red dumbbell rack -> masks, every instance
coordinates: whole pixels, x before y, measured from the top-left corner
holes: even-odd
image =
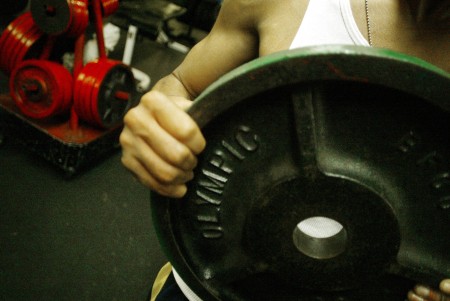
[[[127,104],[121,108],[123,114],[134,104],[137,96],[131,69],[121,63],[107,59],[103,35],[103,18],[115,12],[118,7],[118,0],[36,0],[38,8],[45,7],[44,17],[51,20],[38,28],[31,24],[41,22],[42,16],[31,9],[13,21],[0,37],[0,68],[10,79],[10,94],[0,94],[0,130],[6,138],[19,142],[23,147],[48,161],[64,172],[66,176],[70,177],[82,170],[89,168],[119,147],[118,139],[122,128],[121,116],[115,117],[117,122],[108,122],[98,116],[96,100],[91,97],[99,94],[99,80],[91,86],[86,85],[88,78],[107,77],[110,70],[126,76],[129,82],[133,80],[132,91],[115,90],[115,95]],[[61,71],[55,71],[52,79],[56,84],[39,85],[38,81],[26,80],[35,73],[27,71],[27,64],[39,69],[42,61],[51,61],[52,48],[62,40],[73,42],[75,60],[71,79],[64,80]],[[89,20],[93,22],[97,36],[99,55],[98,64],[83,65],[83,55],[85,32]],[[40,95],[38,111],[33,111],[35,101],[33,97],[36,93]],[[63,16],[56,20],[56,27],[51,17],[61,12]],[[59,100],[63,95],[66,99],[70,89],[70,103]],[[52,61],[43,65],[44,75],[47,66],[58,64]],[[13,85],[13,76],[19,84],[19,88]],[[26,102],[24,106],[19,104],[24,98]],[[92,16],[87,17],[88,9]],[[42,94],[47,98],[42,101]],[[45,101],[53,103],[48,106]],[[29,17],[33,13],[38,16]],[[68,40],[64,40],[67,35]]]

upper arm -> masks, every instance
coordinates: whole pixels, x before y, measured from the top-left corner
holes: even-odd
[[[259,12],[255,11],[258,0],[224,0],[220,11],[216,21],[210,33],[202,40],[192,48],[182,63],[173,73],[192,97],[196,97],[209,85],[225,73],[258,56],[258,36],[255,21]]]

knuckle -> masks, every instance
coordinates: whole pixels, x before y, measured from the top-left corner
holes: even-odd
[[[127,134],[123,131],[120,135],[119,138],[119,142],[122,147],[126,146],[130,144],[130,140]]]
[[[125,115],[123,119],[124,124],[129,127],[133,126],[137,121],[137,110],[139,110],[135,107],[136,108],[131,108]]]
[[[191,154],[189,150],[185,147],[183,147],[181,148],[175,152],[171,152],[169,160],[172,161],[174,164],[179,165],[184,165],[182,164],[191,158]]]
[[[119,136],[119,143],[121,147],[123,153],[127,152],[134,153],[136,152],[137,146],[136,142],[137,137],[132,134],[131,132],[127,131],[123,131]]]
[[[199,129],[194,124],[190,124],[180,129],[178,134],[182,140],[187,141],[188,141],[195,137],[198,133]]]
[[[175,182],[179,177],[178,173],[174,171],[168,170],[164,172],[160,172],[158,175],[158,180],[162,183],[168,185],[169,185]]]
[[[155,102],[158,102],[161,98],[161,93],[157,91],[152,90],[147,93],[141,98],[140,105],[150,109],[154,108],[155,104]]]

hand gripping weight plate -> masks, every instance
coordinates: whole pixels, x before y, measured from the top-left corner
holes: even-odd
[[[170,199],[152,193],[151,200],[154,224],[163,249],[182,279],[204,300],[404,300],[407,291],[415,281],[436,285],[440,279],[450,276],[450,143],[448,136],[450,129],[450,79],[449,74],[420,60],[390,51],[356,46],[324,46],[282,52],[255,60],[229,73],[210,86],[194,103],[189,112],[202,129],[208,142],[195,171],[195,177],[188,185],[188,192],[182,200]],[[326,220],[340,226],[335,233],[319,236],[303,227],[308,220]]]

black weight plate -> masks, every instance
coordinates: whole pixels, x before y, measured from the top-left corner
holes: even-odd
[[[450,130],[450,75],[422,61],[390,51],[354,46],[326,46],[287,51],[255,60],[224,76],[205,91],[196,101],[189,112],[202,128],[207,140],[207,147],[200,157],[194,180],[189,183],[187,195],[181,200],[168,199],[152,193],[153,220],[163,249],[183,280],[204,300],[404,300],[407,291],[416,281],[436,285],[440,279],[450,276],[450,206],[449,202]],[[319,251],[331,249],[314,241],[313,255],[299,250],[294,241],[297,224],[306,218],[324,216],[340,223],[345,233],[342,251],[324,256]]]
[[[123,118],[127,111],[132,107],[134,96],[136,92],[136,83],[133,74],[128,66],[120,63],[117,63],[108,70],[99,87],[98,95],[96,105],[94,104],[93,112],[98,124],[105,128],[110,128],[122,124]],[[129,98],[127,100],[116,97],[116,93],[123,93],[128,94]]]
[[[65,33],[68,28],[73,21],[72,18],[71,4],[66,0],[30,0],[30,10],[34,20],[37,26],[44,32],[51,35],[57,35]]]

